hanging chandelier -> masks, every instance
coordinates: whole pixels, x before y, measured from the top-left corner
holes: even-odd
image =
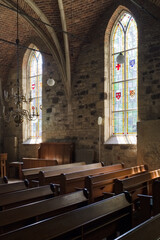
[[[17,91],[15,94],[13,88],[12,88],[10,96],[6,90],[4,90],[4,100],[7,102],[13,101],[15,105],[15,108],[9,108],[11,109],[7,112],[4,105],[3,106],[3,117],[5,122],[10,122],[12,118],[16,124],[16,126],[18,126],[22,124],[25,118],[26,119],[30,121],[34,121],[38,119],[39,115],[37,108],[38,107],[31,106],[33,107],[29,110],[27,110],[31,107],[28,107],[28,109],[23,109],[23,103],[30,104],[32,101],[31,91],[28,99],[21,93],[20,92],[19,72],[19,25],[18,23],[19,17],[18,0],[17,1],[17,29],[16,48],[17,66]],[[39,108],[42,109],[42,107]]]

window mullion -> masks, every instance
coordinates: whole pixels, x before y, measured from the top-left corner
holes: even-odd
[[[126,31],[124,31],[124,133],[126,136],[127,130],[127,119],[126,104],[127,104],[126,97]]]

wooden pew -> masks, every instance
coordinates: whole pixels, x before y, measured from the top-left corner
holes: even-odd
[[[141,217],[141,222],[150,218],[151,217],[156,215],[160,213],[160,180],[156,179],[152,184],[152,195],[138,194],[140,204],[139,209],[140,214],[139,214]]]
[[[55,190],[54,185],[50,184],[52,185],[48,185],[40,187],[31,188],[19,191],[3,194],[0,197],[0,209],[2,210],[11,208],[22,205],[37,201],[39,201],[45,199],[50,198],[55,196]]]
[[[124,191],[128,191],[131,194],[133,202],[133,208],[134,212],[133,217],[133,226],[135,226],[146,219],[142,213],[140,206],[140,199],[139,194],[146,195],[152,195],[152,185],[153,181],[160,177],[160,169],[157,169],[137,176],[129,177],[128,179],[118,180],[115,181],[115,193],[118,194]]]
[[[116,240],[137,240],[141,239],[150,240],[159,240],[160,238],[160,214],[159,214],[155,216],[146,221],[132,229],[128,231],[122,235],[115,239]]]
[[[7,176],[3,176],[5,177],[0,178],[0,184],[8,183],[8,179]]]
[[[115,237],[117,231],[121,234],[127,231],[131,228],[131,212],[132,206],[127,195],[123,193],[105,200],[97,202],[81,208],[41,221],[16,230],[5,233],[0,235],[0,238],[4,240],[36,240],[34,239],[43,240],[49,240],[54,239],[58,240],[63,239],[68,240],[79,239],[88,240],[90,239],[95,240],[99,240],[105,237]]]
[[[116,178],[124,178],[128,177],[148,171],[148,167],[145,165],[140,165],[138,166],[132,167],[109,173],[105,173],[100,175],[94,176],[89,176],[85,178],[85,187],[88,189],[89,193],[89,202],[91,203],[93,202],[101,199],[104,198],[104,193],[105,195],[105,197],[110,197],[114,195],[115,194],[114,183]]]
[[[73,173],[63,174],[61,174],[60,181],[60,193],[63,194],[75,191],[77,187],[78,188],[83,188],[85,185],[85,177],[86,179],[88,175],[89,176],[90,180],[92,178],[91,176],[97,176],[97,178],[101,178],[100,182],[101,181],[105,179],[106,180],[113,178],[120,177],[124,177],[138,173],[146,171],[146,170],[143,164],[143,166],[138,166],[117,171],[117,166],[113,165],[108,166],[104,167],[101,169],[96,169],[81,171]],[[104,182],[103,184],[101,187],[105,188],[104,187]],[[89,193],[91,189],[87,188],[89,191]],[[89,187],[88,185],[85,186]]]
[[[55,216],[74,209],[82,207],[88,204],[88,193],[86,189],[84,189],[73,193],[64,195],[41,201],[35,202],[31,204],[24,205],[19,207],[13,208],[6,210],[0,212],[0,233],[2,233],[10,231],[26,225],[34,223],[43,219]]]
[[[68,169],[63,170],[56,171],[52,171],[44,172],[40,171],[39,176],[40,185],[45,185],[49,183],[53,183],[60,184],[61,178],[61,174],[75,173],[76,176],[77,174],[77,172],[82,171],[89,170],[87,171],[92,170],[92,175],[94,171],[95,174],[102,173],[108,171],[112,171],[120,169],[121,169],[125,166],[122,164],[118,164],[106,166],[103,166],[103,168],[101,163],[96,163],[94,164],[89,164],[84,166],[76,167]]]
[[[19,191],[25,189],[27,189],[29,186],[29,181],[25,179],[24,181],[14,183],[6,184],[1,184],[0,187],[0,195],[3,194],[11,192]]]
[[[130,178],[119,180],[121,179],[116,179],[115,184],[115,193],[118,194],[124,191],[128,191],[129,192],[136,198],[138,193],[145,194],[152,194],[152,184],[153,180],[159,178],[160,176],[160,169],[155,170],[151,171],[142,174],[140,175],[129,177]]]
[[[31,184],[34,179],[34,181],[38,181],[38,176],[40,171],[48,171],[62,169],[70,168],[76,166],[86,165],[86,163],[84,162],[76,162],[78,163],[73,163],[60,165],[54,166],[42,167],[34,168],[26,169],[22,169],[23,177],[24,179],[28,179],[30,182]]]
[[[39,167],[52,166],[58,165],[58,161],[54,159],[50,159],[34,158],[22,158],[23,166],[24,169],[35,168]]]

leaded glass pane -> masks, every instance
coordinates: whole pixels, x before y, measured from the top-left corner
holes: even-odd
[[[31,59],[30,60],[30,76],[34,76],[38,74],[37,69],[37,58],[36,60],[35,55],[32,55]]]
[[[117,64],[116,57],[117,59],[118,54],[114,55],[112,57],[112,76],[113,82],[116,82],[124,80],[124,64]]]
[[[136,134],[137,130],[137,110],[133,110],[135,111],[128,111],[127,114],[127,134]]]
[[[117,53],[123,51],[124,49],[124,43],[123,38],[124,40],[124,35],[123,30],[120,24],[118,23],[115,28],[115,30],[113,36],[113,42],[112,49],[113,47],[112,51],[113,53]]]
[[[124,109],[124,85],[121,81],[121,83],[117,83],[113,84],[112,89],[113,87],[112,94],[113,92],[112,101],[113,101],[112,106],[112,111],[120,111]]]
[[[118,112],[111,114],[113,115],[112,118],[113,119],[112,122],[113,131],[113,135],[116,134],[124,134],[124,113],[122,112]]]
[[[40,52],[36,51],[32,51],[30,58],[29,66],[30,68],[30,89],[32,100],[30,104],[30,111],[31,115],[36,114],[38,113],[39,115],[38,119],[34,121],[31,121],[30,128],[31,135],[31,139],[36,139],[40,138],[41,140],[42,132],[42,89],[42,56]]]
[[[137,59],[137,26],[135,21],[133,17],[128,13],[124,13],[119,19],[118,23],[116,23],[112,34],[112,127],[113,135],[117,135],[122,134],[126,135],[129,134],[136,134],[137,128],[136,126],[137,122],[137,66],[138,68]],[[117,56],[121,51],[124,56],[125,62],[121,64],[117,63]]]
[[[137,26],[135,21],[132,17],[127,30],[126,45],[126,49],[127,49],[137,48]]]
[[[127,27],[131,17],[131,15],[127,13],[125,13],[121,16],[120,20],[120,24],[121,23],[124,29],[125,31]]]
[[[133,109],[137,109],[137,80],[132,80],[127,82],[126,83],[126,92],[127,106],[126,108],[130,110]]]
[[[137,49],[135,49],[133,50],[127,51],[126,54],[126,79],[132,79],[137,78]]]
[[[36,77],[32,77],[31,79],[30,77],[30,81],[31,87],[30,85],[31,89],[31,94],[32,98],[35,98],[37,95],[37,84]]]
[[[38,63],[38,75],[42,74],[42,56],[43,55],[39,54]]]

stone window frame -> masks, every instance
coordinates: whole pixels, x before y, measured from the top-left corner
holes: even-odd
[[[131,136],[112,136],[112,128],[111,107],[112,98],[111,85],[111,46],[110,39],[113,27],[116,23],[121,15],[125,12],[127,12],[133,16],[136,22],[136,19],[132,13],[129,9],[125,7],[120,5],[115,11],[112,15],[108,23],[105,34],[104,39],[104,91],[107,96],[107,97],[104,101],[104,144],[115,145],[123,144],[126,145],[126,144],[131,145],[137,145],[137,135]]]

